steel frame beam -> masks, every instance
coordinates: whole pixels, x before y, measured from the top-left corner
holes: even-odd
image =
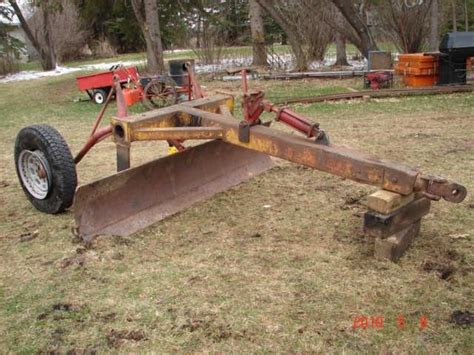
[[[248,141],[240,141],[239,136],[239,121],[231,116],[234,104],[231,96],[218,95],[212,97],[195,100],[134,116],[112,118],[112,130],[117,147],[128,146],[134,141],[144,140],[201,139],[221,139],[226,142],[263,153],[362,183],[377,186],[387,190],[406,195],[416,192],[421,192],[427,197],[434,200],[442,198],[451,202],[461,202],[468,193],[463,186],[442,178],[424,175],[417,169],[395,162],[380,159],[374,156],[331,144],[324,145],[307,138],[290,134],[258,124],[251,127]]]

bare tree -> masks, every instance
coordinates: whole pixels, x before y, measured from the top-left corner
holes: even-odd
[[[159,25],[157,0],[132,0],[132,4],[135,15],[139,23],[146,42],[147,56],[147,66],[149,71],[153,73],[161,73],[165,72],[165,68],[163,54],[163,50]]]
[[[42,12],[42,22],[43,24],[41,33],[43,36],[44,42],[43,46],[38,35],[33,33],[16,0],[8,0],[20,22],[20,24],[27,37],[38,53],[43,70],[53,70],[56,66],[56,59],[53,45],[50,34],[49,14],[51,10],[50,5],[48,0],[45,0],[40,3],[40,8]]]
[[[278,23],[285,33],[294,55],[297,70],[306,70],[310,61],[323,59],[327,47],[332,40],[333,36],[327,24],[322,20],[327,10],[322,4],[326,0],[256,0],[272,18]]]
[[[299,0],[301,5],[296,7],[296,11],[290,13],[292,21],[294,21],[297,25],[297,29],[304,41],[304,47],[307,53],[307,58],[309,61],[314,60],[323,60],[328,46],[334,40],[334,36],[329,25],[323,20],[326,17],[331,16],[331,9],[327,7],[327,4],[325,0]]]
[[[262,14],[262,8],[256,0],[249,0],[249,16],[251,31],[253,50],[253,65],[260,66],[268,66],[265,44],[264,33],[264,28]]]
[[[296,30],[295,23],[289,20],[287,16],[282,12],[282,8],[274,1],[272,0],[256,0],[263,9],[275,20],[285,33],[288,37],[288,41],[292,49],[293,53],[295,57],[296,65],[297,70],[307,70],[307,59],[302,47],[303,41],[300,35]]]
[[[432,0],[431,4],[430,25],[430,50],[435,51],[438,49],[439,35],[439,9],[438,0]]]
[[[429,28],[427,20],[431,13],[432,9],[430,0],[426,1],[416,6],[408,7],[397,0],[387,0],[383,6],[378,7],[378,14],[381,28],[388,37],[391,38],[400,50],[407,53],[413,53],[420,52],[425,44],[427,44]]]
[[[365,14],[367,4],[366,1],[338,0],[330,0],[339,10],[342,15],[345,19],[348,26],[339,26],[335,23],[333,23],[333,27],[359,49],[360,52],[367,58],[369,50],[376,50],[377,46],[371,34],[366,20],[363,18]]]
[[[77,58],[86,44],[89,35],[88,31],[83,29],[77,7],[73,0],[62,0],[62,9],[51,14],[48,19],[50,29],[49,32],[58,63],[65,60]],[[37,38],[41,46],[46,46],[46,42],[44,36],[37,35],[42,32],[45,24],[43,13],[43,9],[38,9],[27,21],[30,28]]]

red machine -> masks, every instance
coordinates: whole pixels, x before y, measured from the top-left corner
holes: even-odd
[[[393,73],[388,71],[380,72],[374,71],[369,72],[365,73],[364,84],[364,88],[369,89],[376,90],[384,88],[388,88],[392,87],[393,83]]]
[[[169,106],[175,104],[180,100],[191,100],[193,96],[202,97],[203,93],[200,87],[195,80],[191,63],[187,61],[174,61],[179,65],[174,76],[180,79],[181,86],[177,86],[173,78],[168,75],[161,75],[150,77],[144,76],[140,76],[136,67],[131,67],[127,68],[121,65],[112,66],[109,71],[83,76],[77,77],[77,82],[78,86],[81,91],[86,91],[92,100],[98,104],[105,104],[114,94],[114,78],[116,78],[118,83],[122,89],[125,102],[128,107],[140,101],[149,109],[154,109]]]
[[[114,84],[114,76],[117,76],[122,85],[126,84],[131,78],[138,80],[139,76],[138,71],[136,67],[127,67],[117,65],[111,67],[108,71],[91,74],[77,77],[76,80],[78,87],[80,91],[85,91],[94,102],[98,104],[103,104],[105,101]]]

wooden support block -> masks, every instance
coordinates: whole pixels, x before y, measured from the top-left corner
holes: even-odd
[[[409,203],[414,200],[415,193],[408,195],[403,195],[393,192],[385,190],[379,190],[368,197],[368,208],[382,214],[388,214],[405,205]]]
[[[371,236],[382,238],[386,238],[404,229],[415,222],[419,220],[429,212],[430,206],[430,200],[423,198],[415,200],[389,214],[382,214],[370,210],[364,214],[364,232]]]
[[[380,238],[376,238],[375,243],[375,255],[377,258],[388,259],[395,262],[402,256],[409,247],[414,239],[418,235],[420,228],[421,224],[421,220],[418,220],[404,229],[389,237],[385,239]]]

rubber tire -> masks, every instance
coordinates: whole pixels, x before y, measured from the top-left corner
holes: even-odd
[[[108,94],[106,90],[102,89],[96,89],[98,90],[94,90],[93,95],[93,101],[97,104],[101,105],[104,104],[107,98]],[[98,95],[100,95],[103,97],[103,101],[102,102],[98,102]]]
[[[72,205],[77,184],[77,176],[74,161],[70,150],[64,139],[58,131],[49,125],[42,124],[29,126],[21,129],[16,138],[14,152],[15,164],[17,175],[24,192],[34,207],[43,212],[50,214],[56,214],[64,211]],[[46,198],[42,200],[36,198],[30,194],[24,185],[21,179],[18,166],[18,161],[20,153],[24,150],[40,150],[45,156],[49,164],[51,170],[52,182],[50,189]]]

